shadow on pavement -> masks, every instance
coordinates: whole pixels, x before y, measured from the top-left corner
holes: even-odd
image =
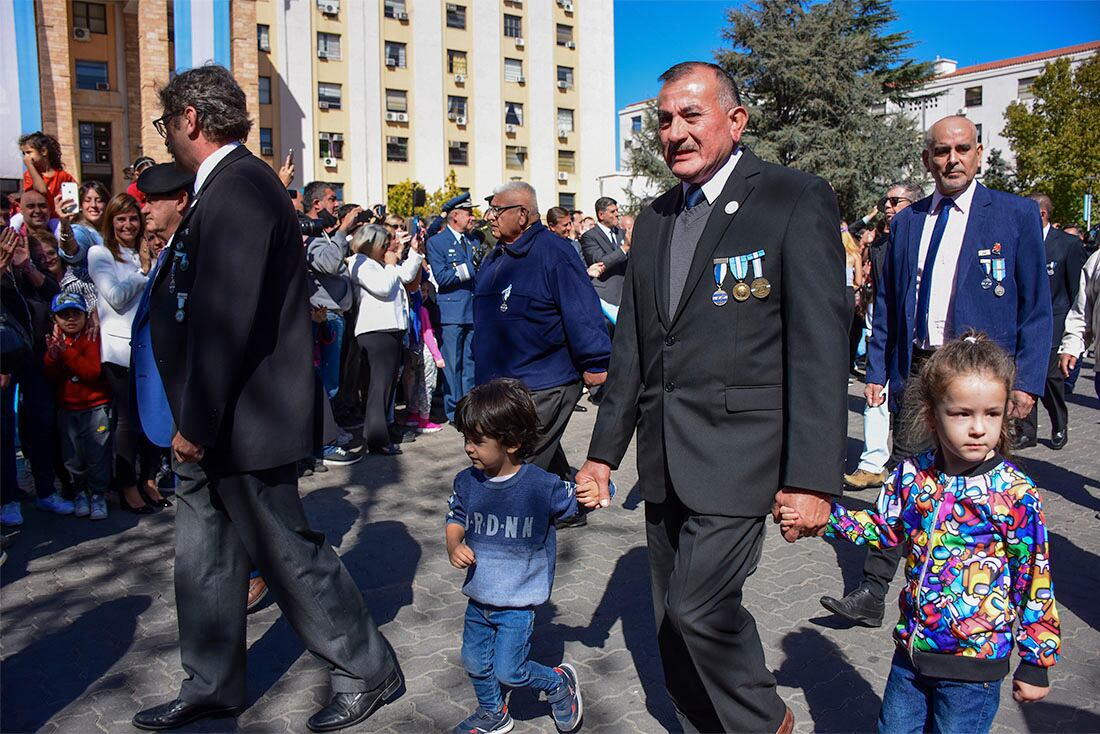
[[[1100,489],[1100,484],[1092,479],[1045,461],[1025,456],[1018,456],[1011,459],[1032,478],[1041,493],[1055,492],[1071,502],[1091,511],[1100,511],[1100,500],[1089,493],[1085,486],[1091,486],[1095,489]]]
[[[1043,701],[1023,705],[1017,704],[1030,732],[1100,732],[1100,716],[1093,712],[1061,704]]]

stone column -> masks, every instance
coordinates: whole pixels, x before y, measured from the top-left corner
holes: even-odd
[[[258,155],[259,149],[258,56],[255,0],[235,0],[230,4],[231,24],[231,53],[232,73],[246,95],[247,108],[254,125],[250,140],[252,150]]]
[[[129,114],[130,149],[127,161],[132,161],[141,155],[146,155],[163,162],[168,158],[163,142],[151,123],[161,112],[157,90],[169,81],[170,66],[168,36],[168,17],[167,0],[132,0],[126,4],[124,19],[126,37],[125,52]]]
[[[35,0],[40,82],[42,124],[44,132],[54,135],[60,141],[63,162],[68,170],[79,179],[79,146],[73,118],[71,92],[75,85],[72,70],[70,47],[71,26],[68,16],[68,8],[70,4],[67,0]]]

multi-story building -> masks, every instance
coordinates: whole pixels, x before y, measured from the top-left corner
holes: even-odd
[[[157,116],[156,85],[165,83],[170,73],[212,60],[230,67],[247,92],[256,123],[249,146],[277,168],[289,152],[297,167],[296,187],[316,178],[333,182],[344,198],[362,203],[385,201],[388,187],[409,179],[435,190],[453,170],[459,187],[482,197],[503,180],[527,180],[539,190],[542,205],[580,206],[599,196],[598,175],[615,169],[613,0],[459,0],[142,0],[136,3],[65,0],[0,0],[0,39],[13,41],[0,49],[0,59],[18,72],[18,89],[4,89],[19,102],[0,112],[6,131],[45,129],[61,138],[66,163],[79,178],[100,177],[120,191],[122,168],[140,153],[164,159],[162,143],[148,122]],[[0,154],[0,178],[21,177],[21,163],[12,144]]]

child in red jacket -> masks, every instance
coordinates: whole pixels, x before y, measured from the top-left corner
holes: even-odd
[[[100,343],[93,331],[88,329],[88,307],[82,295],[70,292],[57,294],[51,307],[55,324],[53,332],[47,339],[48,347],[44,360],[44,371],[47,379],[56,385],[64,463],[71,476],[76,492],[74,516],[96,520],[107,519],[107,509],[104,495],[111,478],[110,420],[109,411],[110,396],[106,380],[101,371]]]

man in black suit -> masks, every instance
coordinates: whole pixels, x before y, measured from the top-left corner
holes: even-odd
[[[182,665],[187,674],[176,699],[135,714],[134,726],[151,730],[176,728],[199,718],[236,715],[246,700],[245,610],[249,571],[253,564],[263,575],[283,613],[310,651],[330,665],[334,697],[306,723],[312,731],[331,731],[361,722],[399,689],[401,680],[387,645],[372,622],[357,587],[324,536],[310,529],[297,490],[296,462],[314,449],[316,388],[301,232],[287,192],[272,170],[240,144],[251,128],[243,92],[226,69],[211,64],[179,74],[159,93],[165,114],[154,123],[180,168],[195,173],[195,197],[166,252],[149,294],[149,322],[153,353],[175,427],[171,442],[175,470],[182,481],[177,493],[175,581]]]
[[[1053,316],[1052,345],[1044,392],[1040,399],[1051,420],[1051,449],[1061,450],[1068,441],[1068,412],[1066,404],[1064,378],[1059,363],[1058,351],[1062,340],[1066,317],[1074,302],[1079,291],[1081,270],[1089,255],[1079,239],[1052,226],[1053,204],[1048,195],[1037,193],[1027,197],[1038,203],[1043,227],[1046,267],[1049,280]],[[1018,422],[1018,431],[1013,448],[1017,450],[1037,445],[1038,408],[1036,404],[1027,417]]]
[[[814,529],[827,524],[831,495],[839,494],[846,434],[847,312],[839,214],[831,187],[821,178],[764,162],[739,144],[748,120],[734,82],[722,68],[700,61],[674,66],[662,75],[657,117],[665,160],[681,183],[654,201],[637,219],[605,391],[586,462],[576,481],[595,480],[601,489],[600,506],[609,504],[606,488],[611,470],[619,465],[637,425],[638,476],[644,500],[657,633],[667,686],[686,731],[792,731],[794,718],[776,693],[753,618],[742,604],[742,585],[760,561],[768,511],[776,518],[777,504],[795,503],[812,515]]]

